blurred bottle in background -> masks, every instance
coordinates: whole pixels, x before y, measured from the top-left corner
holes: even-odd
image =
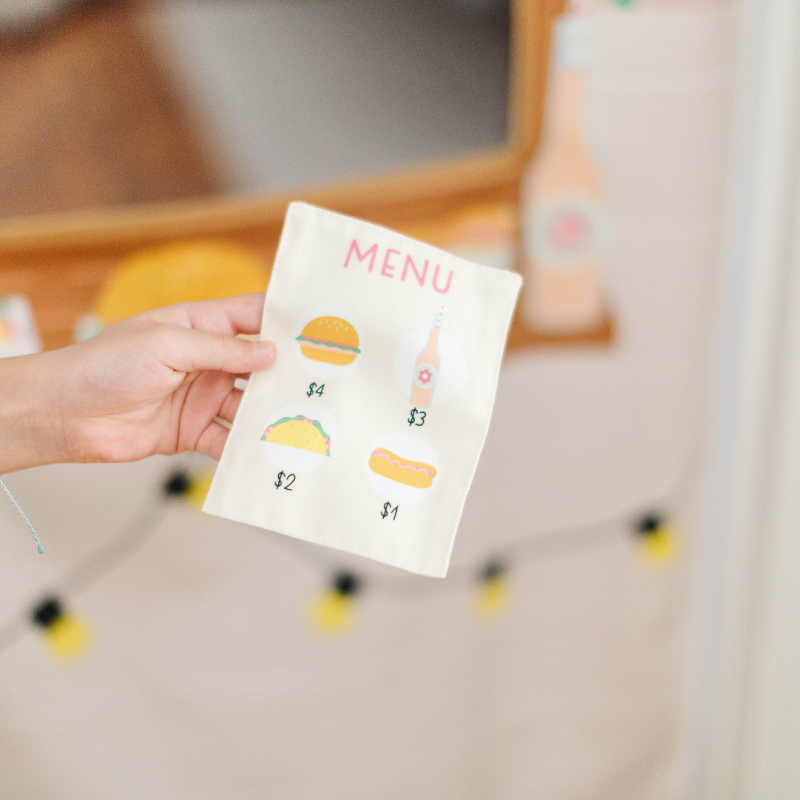
[[[606,227],[602,187],[594,161],[587,148],[584,133],[587,72],[593,56],[593,2],[571,0],[566,13],[555,22],[545,118],[540,145],[523,177],[521,194],[522,258],[525,281],[522,292],[522,313],[525,323],[534,330],[557,336],[589,332],[602,323],[604,315],[600,283],[602,244]]]

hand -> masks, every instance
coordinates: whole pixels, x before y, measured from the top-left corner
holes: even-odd
[[[273,363],[276,353],[274,344],[235,338],[236,333],[256,333],[260,326],[264,297],[263,293],[215,301],[179,304],[134,316],[79,344],[34,356],[0,361],[0,439],[12,444],[0,453],[0,472],[44,463],[137,460],[156,453],[171,454],[192,449],[219,459],[229,431],[216,418],[232,423],[243,393],[234,387],[234,380]]]

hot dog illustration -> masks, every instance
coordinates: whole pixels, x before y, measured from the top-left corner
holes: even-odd
[[[342,366],[346,366],[352,364],[361,352],[359,348],[360,340],[355,327],[340,317],[328,315],[315,318],[305,325],[300,335],[296,337],[302,353],[306,358],[316,361]]]
[[[372,451],[368,464],[370,469],[377,474],[397,482],[416,488],[425,489],[430,487],[437,472],[432,465],[421,462],[412,461],[404,458],[384,448],[379,447]]]

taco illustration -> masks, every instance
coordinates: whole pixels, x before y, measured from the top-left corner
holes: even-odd
[[[300,335],[295,338],[300,344],[302,354],[309,359],[341,366],[352,364],[361,352],[359,348],[360,341],[357,331],[350,323],[343,319],[335,316],[322,316],[314,319],[305,326]]]
[[[379,447],[372,452],[368,463],[370,469],[377,474],[392,480],[415,488],[424,489],[430,487],[437,472],[433,466],[422,462],[417,462],[406,459],[384,448]]]
[[[330,438],[326,433],[319,422],[301,415],[293,417],[285,417],[280,419],[272,425],[268,426],[261,437],[262,441],[293,447],[326,456],[330,456]]]

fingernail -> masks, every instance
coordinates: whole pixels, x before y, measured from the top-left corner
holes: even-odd
[[[257,341],[253,343],[256,354],[263,356],[269,355],[275,348],[275,346],[272,342],[268,341]]]

